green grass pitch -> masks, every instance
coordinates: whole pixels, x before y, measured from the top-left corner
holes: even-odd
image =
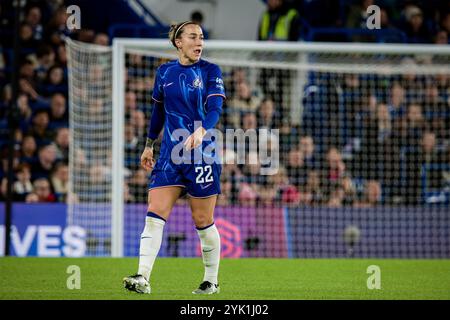
[[[450,260],[405,260],[381,259],[222,259],[220,270],[221,294],[211,296],[195,296],[190,293],[202,282],[203,266],[200,258],[161,258],[156,261],[151,281],[152,295],[142,295],[125,291],[122,285],[122,278],[136,272],[138,258],[20,258],[8,257],[0,259],[0,299],[77,299],[81,300],[96,299],[113,299],[190,300],[213,299],[256,300],[351,299],[450,299]],[[371,274],[366,273],[369,265],[378,265],[381,271],[381,289],[367,289],[367,281]],[[72,275],[66,272],[70,265],[79,266],[81,289],[67,289],[67,279]]]

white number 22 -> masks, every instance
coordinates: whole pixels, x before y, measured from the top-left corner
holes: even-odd
[[[213,182],[212,169],[211,165],[208,165],[204,167],[195,167],[195,172],[197,173],[196,182],[197,183]],[[203,177],[203,176],[205,172],[207,176]]]

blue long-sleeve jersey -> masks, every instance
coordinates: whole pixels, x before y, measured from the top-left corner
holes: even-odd
[[[176,129],[184,129],[191,134],[195,129],[194,122],[199,121],[205,129],[209,129],[215,126],[222,111],[222,105],[223,101],[226,97],[222,76],[220,68],[216,65],[207,61],[200,59],[198,62],[187,66],[180,64],[178,60],[171,61],[161,65],[158,69],[156,74],[152,98],[154,100],[155,106],[150,123],[148,133],[148,137],[154,139],[158,136],[164,126],[164,134],[161,147],[160,159],[166,160],[170,159],[173,147],[181,141],[173,134]],[[209,144],[214,142],[208,141],[203,142],[203,149]]]

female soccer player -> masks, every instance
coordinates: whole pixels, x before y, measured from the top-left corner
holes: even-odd
[[[204,41],[201,27],[191,20],[171,26],[169,34],[170,41],[177,50],[178,59],[161,65],[157,71],[152,97],[154,104],[154,110],[151,117],[146,145],[141,157],[141,165],[148,171],[152,170],[149,186],[148,209],[145,227],[141,235],[139,267],[137,274],[124,278],[124,285],[126,289],[140,293],[151,293],[149,281],[153,265],[161,245],[164,226],[176,201],[183,192],[188,193],[193,218],[201,243],[203,263],[205,267],[204,278],[198,289],[194,290],[193,294],[213,294],[219,292],[218,277],[220,254],[220,237],[213,218],[217,197],[220,192],[220,183],[221,165],[216,161],[210,161],[216,157],[216,152],[207,152],[214,142],[205,138],[208,129],[212,129],[219,120],[225,95],[221,71],[218,66],[201,59]],[[184,151],[182,160],[191,160],[190,163],[180,162],[179,152],[171,152],[180,149],[179,137],[176,133],[177,128],[188,132],[185,139],[181,141]],[[163,127],[164,131],[159,158],[154,161],[154,143]],[[192,155],[200,152],[200,160]]]

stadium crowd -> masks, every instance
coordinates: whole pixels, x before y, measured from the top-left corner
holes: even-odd
[[[426,76],[407,75],[375,78],[362,75],[340,75],[325,73],[314,73],[304,89],[308,93],[302,101],[304,110],[301,125],[293,124],[289,117],[289,105],[263,83],[252,85],[246,68],[235,68],[225,73],[227,100],[218,128],[266,129],[280,129],[280,167],[276,174],[265,176],[260,174],[261,165],[255,152],[247,152],[247,158],[255,164],[224,164],[222,176],[222,193],[219,198],[219,205],[292,205],[372,207],[381,204],[419,205],[424,202],[423,194],[427,189],[442,190],[450,188],[450,75]],[[66,28],[67,13],[62,1],[28,1],[20,31],[23,57],[20,62],[18,108],[20,114],[18,127],[15,131],[14,160],[15,181],[13,187],[14,201],[35,202],[63,202],[67,199],[69,140],[67,57],[64,41],[66,36],[82,41],[103,45],[109,45],[108,35],[90,30],[71,31]],[[139,165],[139,159],[144,143],[151,107],[150,101],[154,72],[151,67],[159,64],[140,55],[130,53],[127,57],[127,81],[125,99],[126,121],[125,131],[126,165],[128,169],[124,197],[128,203],[146,203],[148,175]],[[425,43],[447,43],[450,30],[450,12],[424,2],[417,6],[404,1],[402,8],[391,5],[392,1],[384,1],[382,24],[388,28],[399,28],[408,36],[408,42]],[[1,48],[3,64],[0,73],[0,130],[1,136],[0,201],[6,197],[7,139],[7,110],[12,98],[11,87],[8,77],[11,67],[7,49],[12,47],[12,37],[2,37]],[[296,8],[302,17],[309,17],[308,25],[360,27],[366,17],[365,8],[374,2],[366,0],[349,8],[346,21],[333,20],[329,17],[316,15],[312,4],[324,3],[330,6],[337,1],[303,1],[301,6],[286,2],[290,9]],[[0,6],[0,22],[3,28],[13,28],[8,16]],[[224,157],[235,159],[237,150],[224,150]],[[426,164],[437,164],[437,169],[423,171]],[[261,77],[266,80],[272,76],[277,80],[278,76],[268,72]],[[282,12],[286,6],[268,10]]]
[[[13,200],[20,202],[66,202],[69,173],[68,163],[69,151],[69,138],[67,56],[64,38],[68,36],[78,40],[108,46],[109,40],[107,35],[89,30],[71,31],[66,28],[67,14],[63,1],[54,1],[28,1],[24,9],[24,15],[19,34],[21,53],[19,69],[19,93],[17,99],[17,128],[14,132],[14,154],[13,167],[15,179],[13,186]],[[12,87],[10,75],[12,70],[13,24],[14,13],[10,3],[2,2],[0,8],[1,39],[0,44],[0,137],[1,162],[0,173],[1,184],[0,200],[5,201],[7,178],[6,179],[8,143],[8,109],[12,99]]]

